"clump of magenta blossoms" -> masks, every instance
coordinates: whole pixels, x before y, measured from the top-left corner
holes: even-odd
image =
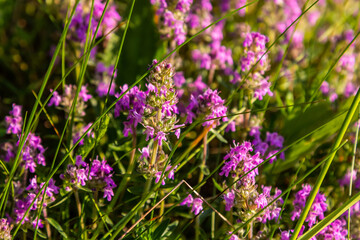
[[[17,135],[21,133],[22,125],[23,121],[22,116],[22,106],[13,103],[12,107],[14,108],[9,112],[9,116],[6,116],[5,119],[6,126],[7,130],[6,133],[9,134],[13,134]]]
[[[272,132],[266,132],[266,138],[264,142],[261,138],[261,134],[259,128],[260,127],[253,127],[250,132],[249,135],[253,137],[252,143],[256,152],[260,152],[261,156],[267,159],[268,158],[272,156],[282,149],[283,147],[284,138],[276,132],[270,133]],[[277,156],[273,156],[269,161],[269,163],[272,163],[277,160]],[[279,155],[281,159],[285,159],[284,151],[283,153],[282,151]]]
[[[339,60],[335,69],[336,73],[329,82],[325,81],[321,84],[320,90],[324,96],[328,97],[331,102],[333,102],[341,96],[348,98],[356,93],[359,88],[358,81],[356,77],[356,73],[359,60],[358,55],[359,52],[357,46],[356,48],[354,42],[349,48],[349,49]],[[333,41],[334,46],[340,46],[350,44],[350,43],[354,37],[354,34],[352,30],[345,30],[342,35],[336,37],[334,43]]]
[[[54,106],[59,108],[63,110],[68,115],[70,111],[71,107],[72,104],[76,94],[77,88],[77,86],[69,84],[70,85],[65,85],[63,92],[61,96],[57,91],[49,90],[54,93],[48,104],[48,106]],[[85,114],[85,110],[87,106],[86,104],[92,97],[92,95],[88,94],[88,91],[86,86],[82,86],[79,93],[77,100],[75,115],[75,118],[83,117]]]
[[[46,186],[46,191],[43,190],[37,199],[36,196],[45,184],[45,182],[38,183],[38,179],[36,175],[30,179],[30,184],[25,188],[26,192],[23,190],[21,185],[16,185],[15,193],[19,193],[21,195],[26,195],[23,197],[19,196],[15,196],[15,201],[16,199],[14,210],[15,221],[18,225],[24,216],[24,222],[22,222],[22,227],[25,228],[31,227],[36,228],[37,223],[40,228],[44,227],[43,226],[43,220],[37,218],[37,211],[42,205],[42,210],[46,218],[46,208],[48,205],[56,200],[55,195],[59,193],[59,187],[55,186],[55,181],[52,179],[50,179],[47,188]],[[34,201],[33,205],[30,209],[29,213],[26,216],[25,214],[30,205]]]
[[[11,231],[12,227],[9,224],[8,220],[4,218],[0,219],[0,239],[9,240],[13,239],[12,238],[11,235]]]
[[[203,209],[203,205],[202,207],[203,200],[202,202],[201,198],[196,198],[194,199],[190,193],[180,204],[181,206],[186,205],[188,206],[186,207],[192,207],[191,212],[192,212],[196,215],[198,215]]]
[[[311,209],[305,221],[306,222],[307,222],[309,227],[312,227],[318,220],[322,220],[324,217],[324,213],[327,209],[327,207],[326,198],[324,194],[318,193],[316,196]],[[303,184],[302,187],[303,189],[297,192],[295,198],[293,202],[294,208],[293,212],[291,214],[291,220],[293,221],[298,218],[300,217],[302,210],[304,207],[306,203],[306,201],[311,192],[312,188],[309,184]]]
[[[337,239],[342,240],[347,238],[346,222],[342,219],[337,219],[324,229],[320,232],[313,238],[314,240],[319,239]],[[314,225],[320,220],[324,219],[324,214],[327,208],[326,198],[324,194],[318,193],[316,196],[312,206],[305,221],[308,223],[308,227],[310,228]],[[305,207],[306,201],[311,192],[312,188],[309,184],[303,184],[301,190],[297,192],[293,204],[295,209],[291,214],[291,220],[293,221],[299,217],[304,207]],[[288,240],[291,236],[292,230],[288,231],[283,231],[281,234],[281,240]],[[299,235],[303,235],[302,234],[305,229],[304,225],[301,230]]]
[[[228,192],[224,195],[225,205],[225,210],[229,211],[234,208],[237,215],[241,221],[245,221],[253,216],[257,212],[267,206],[270,202],[281,194],[281,190],[276,188],[274,195],[271,195],[271,187],[262,186],[263,193],[258,193],[255,178],[258,174],[258,170],[257,168],[250,172],[249,171],[264,161],[260,157],[260,153],[258,152],[254,155],[250,154],[253,150],[251,143],[246,141],[241,144],[236,144],[234,140],[234,147],[230,147],[230,152],[223,158],[227,160],[221,170],[220,175],[232,179],[231,182],[236,181],[236,183],[229,188]],[[269,220],[276,219],[279,215],[281,209],[278,205],[284,201],[280,198],[266,209],[260,216],[255,219],[259,222],[265,223]],[[224,182],[225,188],[227,184]],[[247,172],[248,174],[244,176]]]
[[[126,138],[130,134],[128,133],[135,134],[136,132],[136,128],[138,124],[142,122],[142,120],[144,113],[146,101],[146,92],[141,91],[139,87],[135,86],[128,91],[115,105],[114,116],[119,117],[121,113],[127,114],[127,121],[123,121],[124,127],[123,133]],[[116,93],[115,96],[117,98],[127,90],[128,90],[128,85],[126,84],[122,87],[120,87],[122,93]]]
[[[88,0],[79,3],[75,11],[75,14],[71,22],[69,27],[72,39],[79,42],[84,43],[86,39],[89,22],[90,18],[91,6],[92,2]],[[105,12],[104,17],[101,23],[96,37],[100,37],[107,34],[117,26],[121,20],[121,17],[117,11],[115,6],[110,0],[110,2]],[[99,0],[94,0],[94,6],[93,15],[91,21],[91,25],[90,29],[93,37],[105,7],[105,1]]]
[[[117,70],[114,73],[114,69],[114,66],[112,65],[108,67],[106,67],[103,63],[99,62],[96,66],[95,71],[95,77],[92,83],[96,85],[96,92],[100,98],[101,97],[106,96],[108,92],[111,79],[112,75],[114,74],[114,79],[115,79],[117,75]],[[110,88],[109,95],[114,95],[116,86],[114,80]]]
[[[177,116],[178,110],[176,105],[178,101],[178,98],[174,86],[174,82],[173,78],[175,73],[171,64],[162,61],[160,64],[152,69],[147,80],[148,81],[146,95],[146,102],[144,112],[141,123],[145,127],[146,141],[153,138],[152,145],[152,151],[147,154],[142,154],[139,168],[143,172],[154,174],[158,174],[159,171],[163,171],[165,166],[164,165],[167,159],[167,156],[163,149],[163,142],[168,141],[168,136],[170,132],[175,132],[176,137],[180,138],[180,127],[184,125],[176,125],[178,121]],[[157,60],[153,60],[152,67],[158,64]]]
[[[86,186],[93,191],[100,191],[104,192],[103,197],[110,201],[113,195],[114,197],[113,189],[116,185],[112,178],[113,173],[111,168],[109,164],[107,164],[105,159],[101,161],[97,159],[92,160],[90,165],[82,160],[82,158],[79,154],[76,158],[75,165],[71,164],[68,165],[65,174],[61,174],[60,178],[64,180],[65,190],[70,191],[73,189],[77,189]]]
[[[159,31],[162,37],[166,39],[170,39],[178,45],[182,44],[186,39],[187,31],[186,20],[193,0],[165,1],[167,0],[150,0],[152,5],[156,6],[156,15],[163,21],[159,21],[158,24]]]
[[[203,69],[210,70],[209,75],[209,80],[212,81],[213,75],[215,70],[224,70],[233,66],[233,62],[232,53],[231,49],[224,46],[221,43],[224,37],[223,34],[223,29],[225,24],[224,20],[216,25],[211,29],[206,31],[207,34],[211,42],[207,42],[204,38],[204,42],[200,43],[201,48],[192,50],[192,58],[195,62],[199,64],[200,68]],[[204,46],[201,44],[209,44],[209,48]]]
[[[214,90],[214,91],[209,88],[203,94],[199,94],[196,98],[194,95],[191,95],[189,104],[186,109],[187,118],[185,123],[192,123],[194,118],[204,119],[206,121],[202,125],[204,126],[215,127],[220,124],[220,119],[214,119],[215,118],[221,118],[225,122],[229,120],[226,116],[227,112],[227,108],[228,107],[224,106],[225,101],[219,96],[218,90]],[[213,119],[215,120],[209,120]]]
[[[29,133],[22,151],[21,158],[22,159],[21,164],[24,168],[34,174],[37,165],[46,165],[44,156],[45,148],[43,147],[41,138],[33,133]],[[1,148],[5,153],[4,158],[5,161],[9,161],[14,158],[17,151],[17,149],[21,132],[22,119],[21,112],[22,107],[13,103],[13,109],[9,112],[11,116],[6,116],[5,119],[8,134],[16,135],[18,142],[7,142],[2,145]]]
[[[233,84],[240,83],[244,84],[241,86],[252,95],[254,99],[262,100],[265,95],[274,96],[270,89],[270,85],[269,78],[264,76],[265,72],[269,69],[270,65],[269,64],[268,56],[269,55],[265,54],[266,50],[266,44],[269,40],[268,37],[257,32],[248,32],[245,36],[243,43],[244,53],[240,60],[241,73],[240,75],[236,72],[234,72],[234,77],[232,81]],[[243,79],[243,77],[251,70],[247,78],[244,83],[242,83]],[[255,66],[256,62],[258,64]]]

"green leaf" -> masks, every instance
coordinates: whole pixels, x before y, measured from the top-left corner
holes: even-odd
[[[209,168],[205,165],[201,165],[200,168],[201,172],[206,176],[210,174],[210,172]]]
[[[44,239],[47,239],[47,237],[45,233],[44,233],[39,229],[37,229],[37,233],[39,236],[40,237]]]
[[[49,222],[49,224],[53,226],[63,237],[63,238],[68,239],[68,237],[66,233],[64,231],[60,224],[55,220],[51,218],[50,218],[45,219]]]
[[[72,191],[66,195],[65,196],[61,198],[61,200],[55,203],[50,205],[49,208],[53,208],[61,204],[67,200],[72,194],[73,193]]]
[[[228,142],[218,131],[212,128],[211,127],[210,132],[214,134],[218,140],[222,142],[227,144]]]
[[[99,142],[101,139],[106,133],[110,120],[109,114],[106,114],[102,120],[100,122],[95,129],[96,142]]]
[[[285,122],[285,125],[282,134],[285,140],[285,145],[289,145],[289,143],[293,142],[318,128],[320,128],[305,139],[296,144],[289,150],[285,152],[285,161],[279,161],[276,167],[273,171],[273,173],[280,173],[294,166],[299,160],[308,155],[313,153],[320,145],[331,140],[332,136],[337,132],[338,132],[346,115],[346,111],[353,100],[353,97],[350,97],[341,108],[336,112],[331,109],[330,103],[324,102],[311,106],[303,113],[299,111],[289,120]],[[267,165],[266,170],[272,167]]]
[[[152,239],[161,239],[161,236],[165,233],[166,229],[167,228],[170,221],[170,219],[167,219],[161,223],[155,230],[152,235]]]
[[[223,192],[223,189],[219,183],[213,178],[212,178],[214,185],[220,192]]]

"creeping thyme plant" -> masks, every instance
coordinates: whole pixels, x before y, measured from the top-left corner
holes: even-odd
[[[262,239],[360,239],[360,222],[359,101],[360,21],[359,0],[251,0],[89,0],[41,1],[6,1],[0,8],[0,101],[0,239]]]

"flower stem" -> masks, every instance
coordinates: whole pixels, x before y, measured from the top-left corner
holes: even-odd
[[[79,217],[80,217],[80,224],[82,232],[84,232],[85,228],[84,221],[82,214],[82,209],[80,200],[79,195],[77,189],[74,189],[74,192],[76,203],[77,208]]]
[[[204,145],[203,156],[201,166],[202,167],[200,170],[198,182],[199,185],[203,180],[204,176],[203,169],[206,165],[207,147],[207,138],[208,132],[210,129],[210,127],[209,127],[205,129],[205,134],[203,140],[203,147]],[[200,217],[198,217],[196,218],[195,235],[195,239],[198,240],[200,235]],[[199,186],[198,191],[200,194],[201,187],[200,188]]]
[[[108,212],[113,211],[113,207],[115,206],[119,199],[120,202],[122,198],[125,192],[126,191],[124,191],[127,185],[131,178],[131,175],[133,171],[135,164],[135,157],[137,140],[136,139],[136,130],[133,126],[132,128],[132,132],[133,132],[132,138],[133,136],[132,142],[132,146],[133,150],[132,150],[128,167],[126,171],[125,177],[122,180],[118,188],[117,189],[115,194],[108,208]]]
[[[51,229],[48,221],[47,220],[47,216],[48,218],[46,207],[44,207],[43,210],[43,214],[46,221],[45,220],[45,225],[48,239],[51,240]]]

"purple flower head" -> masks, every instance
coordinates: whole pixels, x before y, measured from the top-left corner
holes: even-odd
[[[187,205],[189,207],[193,206],[192,207],[191,211],[196,215],[200,213],[202,211],[203,207],[202,205],[203,201],[199,198],[195,198],[195,199],[189,194],[180,205]]]
[[[225,209],[226,211],[230,211],[234,204],[235,196],[234,190],[229,191],[228,193],[224,194],[225,205]]]
[[[191,207],[192,203],[193,205],[193,200],[194,200],[192,196],[192,195],[189,194],[183,201],[183,202],[179,204],[181,205],[188,205],[186,206]]]
[[[175,166],[170,172],[169,170],[173,167],[170,165],[169,164],[166,168],[165,172],[169,171],[168,176],[163,178],[162,181],[161,185],[165,185],[165,179],[168,178],[174,180],[174,173],[178,166]],[[156,176],[155,183],[158,183],[160,180],[162,173],[162,171],[158,171],[155,175]]]
[[[197,215],[202,211],[203,207],[202,205],[203,201],[199,198],[195,198],[193,201],[192,209],[191,211],[196,215]]]
[[[7,134],[13,134],[17,135],[21,133],[22,125],[22,115],[21,117],[22,106],[18,105],[17,106],[14,102],[12,105],[13,109],[9,112],[10,116],[6,116],[5,119],[5,121],[7,129]]]
[[[142,117],[143,117],[146,104],[146,94],[137,87],[135,86],[128,91],[115,105],[114,116],[119,117],[121,112],[122,112],[128,115],[127,118],[128,121],[124,122],[125,129],[124,130],[124,136],[128,136],[128,132],[133,132],[132,128],[136,128],[138,124],[142,121]],[[126,84],[122,87],[120,87],[121,91],[121,94],[114,94],[118,98],[122,94],[123,94],[128,90],[128,86]]]
[[[251,170],[264,160],[259,157],[259,153],[252,155],[250,154],[253,150],[250,142],[244,142],[240,145],[234,141],[234,147],[230,147],[230,151],[224,158],[224,160],[228,160],[224,164],[219,175],[228,177],[230,172],[234,178],[233,174],[238,175],[239,178],[245,173]],[[255,176],[258,175],[258,168],[250,172],[244,177],[240,181],[243,185],[247,186],[247,185],[255,183]]]
[[[204,115],[206,120],[210,119],[223,117],[223,121],[227,121],[226,115],[227,113],[227,107],[223,105],[225,101],[219,96],[217,90],[214,91],[209,88],[204,93],[197,96],[198,97],[191,96],[190,102],[186,110],[188,116],[185,123],[192,123],[193,117],[198,116]],[[211,126],[213,127],[219,125],[219,119],[214,120],[210,120],[203,123],[203,126]]]
[[[326,199],[325,195],[318,193],[316,196],[310,211],[305,221],[308,222],[308,226],[311,227],[320,220],[324,219],[324,212],[325,212],[327,208]],[[312,188],[309,184],[304,184],[302,185],[303,189],[298,192],[297,193],[293,202],[293,204],[295,209],[294,210],[291,214],[291,218],[293,221],[299,217],[300,215],[302,210],[305,206],[306,201],[311,192]]]
[[[112,66],[106,67],[103,63],[99,62],[96,66],[96,81],[94,81],[97,86],[96,92],[97,92],[100,97],[105,96],[107,95],[109,88],[110,83],[111,81],[111,77],[113,74],[114,70],[114,66]],[[115,89],[116,87],[114,82],[113,82],[110,89],[109,94],[110,95],[114,95],[115,93]],[[117,71],[115,71],[114,75],[114,79],[116,77],[117,73]]]
[[[52,106],[52,105],[56,106],[56,107],[60,105],[61,99],[62,101],[61,97],[57,91],[53,91],[51,88],[50,91],[51,93],[52,91],[53,95],[48,104],[48,106]]]
[[[159,131],[156,136],[155,139],[156,140],[158,140],[158,145],[161,146],[162,146],[162,141],[166,141],[167,140],[166,138],[166,134],[164,132],[160,131]]]
[[[1,218],[0,221],[0,239],[9,240],[13,239],[12,238],[11,233],[12,226],[11,228],[10,225],[7,219],[5,218]]]
[[[77,86],[69,84],[70,85],[65,85],[64,90],[61,96],[55,91],[49,103],[49,107],[53,105],[58,107],[62,109],[67,113],[69,113],[70,109],[71,109],[72,103],[76,95],[77,90]],[[88,100],[92,98],[92,95],[88,94],[87,86],[83,85],[85,86],[82,86],[79,92],[76,109],[75,116],[79,117],[83,117],[85,114],[85,108],[87,107],[86,102],[88,102]],[[53,91],[52,89],[51,92]]]
[[[144,149],[143,147],[141,151],[139,148],[139,150],[141,154],[140,160],[141,158],[141,160],[145,158],[146,159],[148,159],[150,155],[150,151],[148,147],[144,147]]]
[[[72,20],[69,27],[72,32],[72,39],[79,42],[84,43],[86,39],[87,32],[90,18],[90,6],[86,6],[84,3],[80,3],[77,7],[75,11],[75,15]],[[121,19],[120,15],[118,14],[114,5],[109,5],[104,14],[104,16],[98,31],[96,37],[100,37],[108,33],[117,26]],[[91,22],[91,30],[92,34],[95,34],[96,29],[101,17],[105,7],[105,3],[100,0],[94,0],[94,7],[93,16]],[[108,34],[107,38],[110,36]]]
[[[253,127],[250,132],[249,135],[253,137],[254,138],[252,142],[254,146],[255,151],[260,153],[261,155],[262,156],[268,158],[272,156],[274,157],[272,157],[269,162],[272,163],[277,160],[277,156],[273,156],[275,154],[280,151],[283,147],[284,138],[282,136],[275,132],[272,133],[268,132],[266,134],[266,138],[264,142],[261,138],[261,136],[260,131],[258,127]],[[285,156],[283,152],[279,154],[280,158],[285,159]]]

